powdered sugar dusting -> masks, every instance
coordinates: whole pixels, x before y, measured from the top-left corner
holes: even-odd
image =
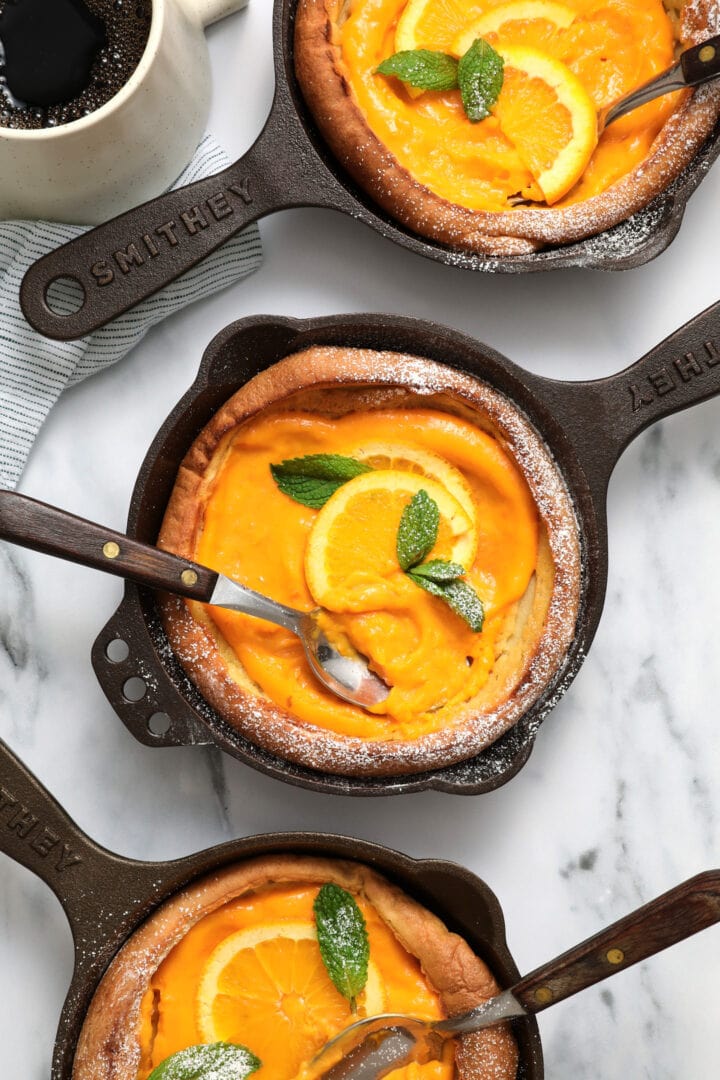
[[[237,898],[276,884],[319,884],[335,882],[369,904],[408,951],[419,959],[429,983],[443,996],[467,992],[470,984],[484,987],[463,1005],[461,1011],[495,994],[499,988],[492,974],[466,943],[449,932],[437,918],[364,865],[339,859],[313,855],[270,854],[238,861],[192,883],[167,900],[135,932],[119,952],[93,997],[80,1037],[72,1074],[73,1080],[137,1080],[141,1065],[140,1006],[158,968],[174,947],[201,920]],[[517,1049],[510,1030],[504,1025],[458,1041],[458,1062],[462,1061],[462,1077],[468,1080],[515,1080]],[[229,1073],[220,1059],[207,1080],[236,1080],[250,1072],[253,1057],[237,1047],[240,1058]],[[182,1060],[164,1065],[163,1080],[187,1075],[186,1069],[212,1049],[206,1046],[181,1051]],[[464,949],[465,955],[453,982],[436,976],[445,973],[442,956]]]
[[[524,721],[523,739],[529,739],[563,684],[571,679],[577,665],[568,663],[568,654],[574,635],[582,588],[579,531],[568,491],[557,466],[541,439],[512,402],[477,378],[423,358],[373,350],[317,347],[288,358],[252,380],[239,394],[266,401],[263,391],[302,371],[302,393],[322,392],[330,402],[333,385],[343,390],[348,412],[347,393],[352,386],[352,409],[372,408],[398,401],[407,406],[414,398],[442,409],[449,402],[469,411],[483,428],[492,430],[516,460],[529,485],[546,530],[555,572],[546,624],[535,653],[528,658],[520,680],[494,708],[484,712],[470,700],[438,731],[410,740],[373,741],[340,735],[297,719],[265,698],[234,666],[221,677],[214,676],[211,687],[203,676],[211,664],[217,673],[217,652],[224,648],[208,620],[196,624],[180,600],[168,602],[169,619],[182,627],[182,635],[174,635],[176,655],[192,680],[200,683],[213,709],[239,727],[245,737],[273,755],[311,769],[338,775],[391,777],[383,791],[392,792],[392,778],[465,762],[492,744],[531,710],[533,718]],[[499,775],[508,769],[508,757],[498,753],[484,765]],[[297,399],[287,398],[288,408],[298,408]],[[517,754],[517,745],[510,745],[507,752]]]
[[[201,1076],[203,1080],[242,1080],[259,1067],[259,1062],[247,1049],[241,1046],[226,1044],[219,1044],[215,1046],[199,1045],[187,1048],[168,1059],[162,1064],[162,1074],[159,1080],[186,1080]]]
[[[493,211],[473,210],[440,196],[411,175],[370,127],[359,99],[352,92],[353,77],[336,41],[327,49],[327,12],[323,0],[309,0],[299,14],[296,47],[297,74],[310,109],[335,155],[377,206],[412,233],[431,241],[424,253],[451,265],[479,271],[513,273],[572,266],[613,269],[639,265],[658,255],[670,243],[678,230],[686,202],[717,154],[720,87],[714,83],[694,91],[662,127],[643,162],[600,193],[579,202],[551,207],[540,205]],[[679,43],[690,45],[720,32],[720,18],[715,0],[663,0]],[[359,207],[355,215],[378,227],[378,218]],[[403,241],[402,231],[393,238]]]

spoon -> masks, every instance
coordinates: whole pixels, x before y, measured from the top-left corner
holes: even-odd
[[[720,35],[710,38],[682,52],[674,65],[598,113],[598,136],[611,123],[638,107],[664,94],[702,84],[720,76]]]
[[[387,1014],[363,1019],[351,1025],[326,1044],[310,1064],[309,1075],[317,1080],[378,1080],[389,1072],[414,1061],[421,1063],[440,1058],[446,1040],[456,1035],[479,1031],[505,1020],[536,1013],[720,921],[720,869],[700,874],[678,886],[537,969],[506,990],[469,1012],[443,1020],[429,1021],[398,1014]]]
[[[266,597],[222,574],[48,505],[9,491],[0,491],[0,538],[14,543],[198,601],[242,612],[288,629],[300,639],[313,673],[330,690],[345,701],[367,708],[385,701],[390,688],[369,669],[367,660],[359,655],[345,656],[330,643],[318,621],[322,608],[307,612],[296,610]]]

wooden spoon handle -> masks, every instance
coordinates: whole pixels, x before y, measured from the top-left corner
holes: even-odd
[[[10,491],[0,491],[0,539],[9,540],[19,545],[138,582],[149,587],[165,590],[201,601],[209,600],[218,577],[216,572],[56,508]]]
[[[666,893],[572,949],[529,974],[513,987],[513,994],[528,1012],[535,1013],[601,981],[610,976],[720,921],[720,871],[715,870],[700,874]]]
[[[680,57],[680,61],[685,81],[688,86],[699,85],[720,75],[720,35],[710,38],[684,51]]]

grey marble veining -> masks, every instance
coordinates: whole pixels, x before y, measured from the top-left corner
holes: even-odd
[[[324,796],[282,785],[210,749],[151,750],[137,744],[118,721],[98,687],[88,660],[92,642],[121,599],[120,581],[26,552],[0,548],[0,732],[89,834],[110,848],[137,858],[168,858],[237,836],[280,829],[328,829],[382,842],[416,856],[444,856],[465,864],[491,885],[504,907],[509,945],[523,972],[698,871],[720,865],[720,568],[720,403],[720,398],[663,421],[638,438],[621,458],[610,485],[608,507],[610,561],[606,607],[595,642],[577,681],[543,726],[528,765],[508,786],[484,797],[465,799],[434,793],[365,801]],[[300,316],[353,310],[398,311],[437,319],[473,334],[533,370],[552,377],[581,379],[604,376],[625,366],[702,308],[720,298],[714,260],[706,241],[720,229],[720,171],[714,170],[691,201],[680,235],[669,251],[645,268],[620,275],[568,272],[519,278],[490,278],[451,270],[404,253],[353,221],[320,211],[288,211],[262,224],[267,263],[253,278],[160,326],[123,363],[65,394],[41,434],[22,483],[23,492],[122,529],[137,469],[158,426],[193,379],[204,346],[230,320],[264,311]],[[715,928],[542,1015],[547,1080],[712,1080],[719,1075],[720,929]],[[42,882],[0,856],[0,962],[4,991],[0,1020],[0,1076],[13,1080],[47,1080],[57,1018],[72,968],[71,938],[59,907]],[[212,127],[233,154],[241,153],[259,130],[271,96],[269,4],[257,2],[241,17],[216,28],[210,37],[215,73],[227,87],[214,103]],[[256,76],[254,94],[241,93],[240,72]]]

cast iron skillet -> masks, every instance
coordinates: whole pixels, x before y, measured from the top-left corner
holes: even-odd
[[[296,0],[276,0],[273,25],[276,86],[274,102],[265,129],[247,153],[225,171],[155,199],[110,221],[42,258],[28,271],[21,289],[22,310],[32,326],[47,337],[66,340],[82,337],[126,311],[188,270],[246,225],[280,209],[309,206],[339,210],[366,223],[386,237],[419,254],[454,266],[480,271],[513,273],[575,266],[609,270],[636,267],[652,259],[667,247],[679,229],[687,200],[720,151],[720,126],[681,176],[642,211],[600,236],[526,255],[496,258],[475,254],[422,238],[394,221],[347,176],[326,147],[305,106],[294,75],[293,44]],[[76,314],[55,314],[46,300],[48,286],[60,277],[76,279],[85,291],[84,305]]]
[[[41,878],[55,892],[69,920],[75,945],[75,968],[60,1020],[53,1059],[51,1080],[70,1080],[76,1045],[88,1006],[104,973],[119,948],[156,907],[194,880],[244,858],[281,853],[309,854],[360,861],[387,877],[441,918],[449,928],[461,935],[488,965],[503,988],[511,985],[520,977],[506,944],[503,914],[494,893],[480,880],[460,865],[435,860],[415,860],[382,846],[346,837],[314,833],[269,834],[233,841],[178,860],[155,863],[136,861],[112,853],[95,844],[77,825],[0,739],[0,850]],[[519,1080],[543,1080],[544,1072],[538,1027],[534,1017],[512,1023],[520,1051]]]
[[[558,382],[526,372],[489,347],[455,331],[420,320],[376,314],[339,316],[299,321],[272,316],[248,318],[230,325],[206,349],[197,379],[161,427],[141,467],[132,498],[127,534],[154,544],[180,462],[197,434],[226,400],[251,377],[287,355],[313,345],[332,345],[404,352],[432,359],[477,376],[511,400],[540,434],[562,474],[574,503],[582,549],[581,603],[575,638],[567,656],[539,699],[504,736],[470,761],[420,774],[364,779],[320,773],[276,758],[243,738],[205,702],[175,659],[160,624],[154,592],[126,583],[124,600],[93,645],[93,667],[109,700],[131,733],[146,745],[169,746],[212,743],[256,768],[285,781],[324,792],[361,795],[389,795],[432,788],[458,794],[478,794],[499,787],[513,777],[528,759],[540,723],[570,685],[593,639],[603,606],[607,575],[606,488],[615,463],[629,442],[652,422],[720,393],[720,302],[686,324],[631,367],[609,378],[591,382]],[[129,655],[119,659],[118,643],[127,643]],[[140,700],[131,679],[142,679]]]

